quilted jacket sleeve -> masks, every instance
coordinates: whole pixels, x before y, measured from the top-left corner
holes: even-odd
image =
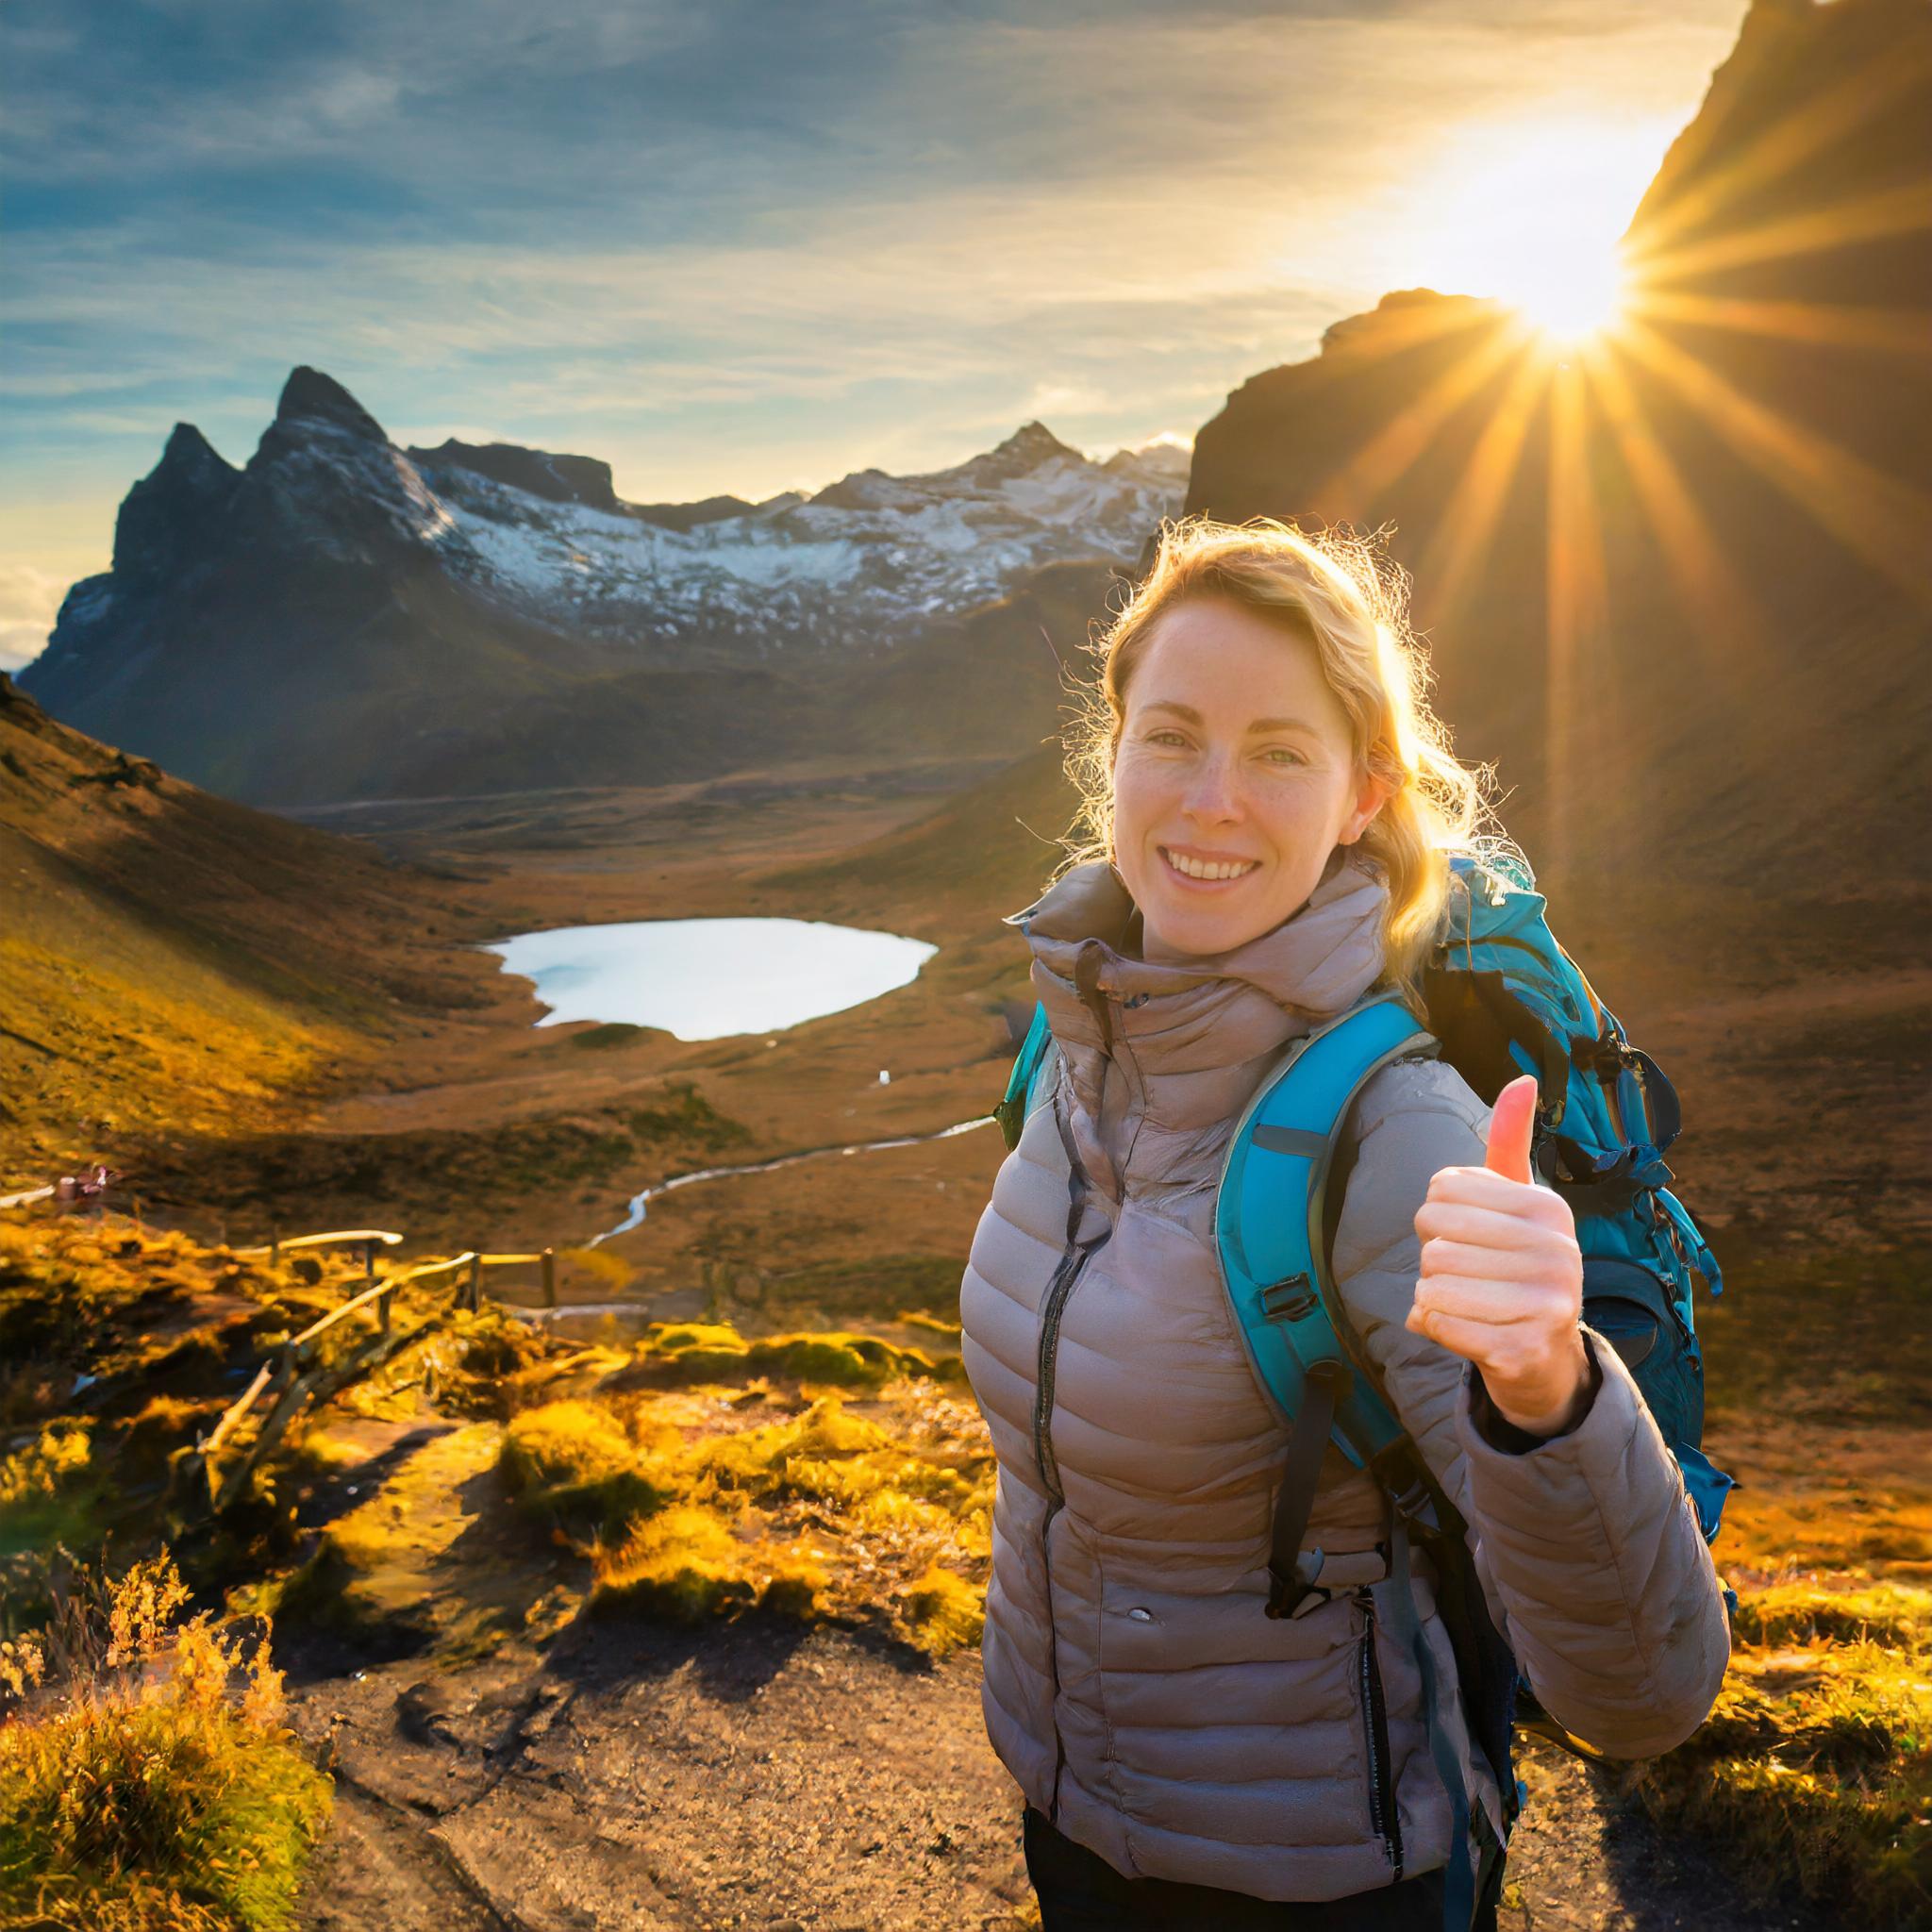
[[[1467,1523],[1490,1607],[1543,1707],[1571,1730],[1615,1757],[1651,1757],[1682,1742],[1710,1711],[1729,1657],[1728,1627],[1720,1583],[1677,1468],[1627,1370],[1611,1346],[1585,1326],[1598,1383],[1588,1412],[1565,1434],[1529,1439],[1501,1421],[1473,1365],[1405,1326],[1421,1261],[1413,1218],[1438,1168],[1482,1163],[1489,1112],[1454,1070],[1438,1062],[1401,1062],[1374,1075],[1357,1105],[1358,1158],[1347,1183],[1332,1255],[1339,1291],[1404,1424]]]

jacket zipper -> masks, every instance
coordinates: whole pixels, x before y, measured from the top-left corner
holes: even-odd
[[[1060,1689],[1053,1603],[1051,1528],[1065,1501],[1052,1442],[1051,1422],[1055,1392],[1058,1336],[1065,1307],[1088,1260],[1107,1244],[1113,1231],[1111,1221],[1085,1243],[1077,1233],[1091,1185],[1058,1093],[1050,1103],[1068,1163],[1069,1192],[1065,1244],[1041,1308],[1033,1427],[1036,1462],[1050,1500],[1041,1521],[1041,1546],[1054,1693],[1055,1774],[1047,1817],[1057,1825],[1065,1751],[1056,1714]],[[1076,991],[1101,1027],[1103,1055],[1112,1055],[1113,1023],[1097,979],[1106,950],[1091,940],[1081,950],[1075,972]]]
[[[1365,1586],[1357,1593],[1366,1620],[1358,1649],[1358,1674],[1369,1778],[1369,1803],[1373,1828],[1384,1840],[1396,1882],[1403,1878],[1404,1852],[1392,1785],[1392,1770],[1383,1686],[1375,1648],[1375,1607],[1372,1591]]]
[[[1065,1503],[1051,1436],[1058,1333],[1065,1306],[1088,1260],[1108,1242],[1113,1230],[1110,1224],[1085,1243],[1079,1241],[1077,1231],[1090,1184],[1057,1096],[1051,1103],[1069,1164],[1069,1196],[1066,1242],[1041,1306],[1038,1349],[1033,1429],[1036,1462],[1050,1500],[1041,1526],[1041,1551],[1056,1712],[1060,1689],[1057,1634],[1053,1622],[1051,1524]],[[1053,1722],[1056,1757],[1054,1779],[1047,1814],[1050,1823],[1058,1824],[1060,1778],[1065,1763],[1064,1744],[1055,1714]]]

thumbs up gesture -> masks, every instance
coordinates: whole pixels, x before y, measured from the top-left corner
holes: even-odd
[[[1557,1194],[1532,1182],[1530,1151],[1538,1088],[1534,1076],[1524,1075],[1505,1088],[1493,1107],[1484,1166],[1452,1166],[1438,1171],[1414,1219],[1421,1241],[1421,1272],[1407,1326],[1478,1365],[1492,1403],[1507,1420],[1529,1433],[1548,1436],[1572,1426],[1591,1384],[1590,1366],[1580,1330],[1582,1263],[1571,1208]]]

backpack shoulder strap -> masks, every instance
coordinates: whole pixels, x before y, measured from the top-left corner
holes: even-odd
[[[1271,1556],[1271,1616],[1288,1616],[1316,1584],[1321,1553],[1300,1555],[1324,1450],[1330,1440],[1363,1469],[1406,1439],[1400,1424],[1370,1377],[1358,1372],[1331,1310],[1325,1255],[1327,1188],[1341,1130],[1362,1086],[1381,1067],[1400,1058],[1434,1053],[1436,1041],[1394,995],[1381,995],[1294,1043],[1237,1121],[1217,1197],[1215,1225],[1224,1278],[1241,1333],[1259,1380],[1291,1433],[1288,1467],[1278,1496]]]

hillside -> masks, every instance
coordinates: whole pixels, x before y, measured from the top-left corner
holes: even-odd
[[[234,805],[58,724],[0,675],[0,872],[7,899],[0,951],[0,1188],[41,1183],[66,1163],[137,1146],[145,1136],[206,1137],[269,1117],[343,1058],[359,1056],[422,1013],[483,1002],[495,976],[494,962],[448,944],[463,916],[430,875],[388,862],[367,847]]]

